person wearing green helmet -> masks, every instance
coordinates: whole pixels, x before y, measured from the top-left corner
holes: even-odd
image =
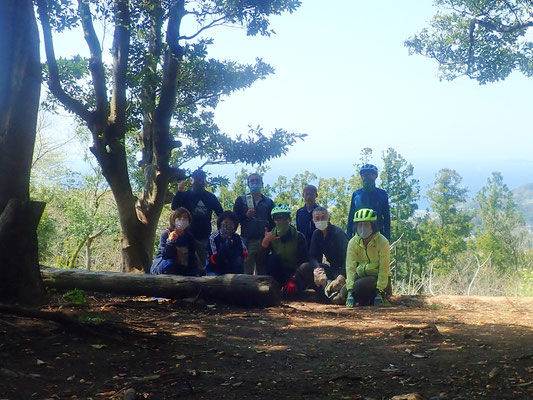
[[[390,249],[389,242],[385,236],[380,233],[376,222],[377,216],[374,210],[365,208],[355,212],[353,220],[355,227],[355,235],[348,243],[346,258],[346,286],[347,292],[346,307],[352,307],[359,305],[380,305],[387,302],[387,296],[391,294],[390,278]]]
[[[278,204],[272,210],[271,215],[275,225],[271,232],[265,228],[265,234],[261,244],[262,248],[261,257],[265,262],[267,274],[272,276],[282,287],[285,294],[295,294],[305,289],[305,284],[303,279],[299,270],[302,264],[308,261],[308,253],[306,240],[304,235],[296,230],[296,228],[290,224],[291,220],[291,210],[289,206],[284,204]]]

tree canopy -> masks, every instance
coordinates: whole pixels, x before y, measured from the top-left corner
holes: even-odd
[[[77,0],[37,0],[47,59],[46,82],[53,97],[48,104],[59,103],[88,127],[92,138],[91,151],[97,160],[116,200],[121,225],[124,259],[127,270],[149,268],[155,230],[163,206],[168,200],[168,183],[188,176],[181,166],[192,159],[203,159],[203,165],[238,162],[261,164],[271,158],[286,154],[288,147],[306,135],[278,129],[268,136],[259,126],[235,137],[221,131],[215,123],[213,110],[223,96],[245,88],[272,73],[273,68],[258,58],[255,64],[245,65],[226,60],[221,61],[208,58],[207,48],[213,42],[203,36],[206,30],[222,24],[243,27],[248,35],[272,35],[269,19],[272,15],[295,11],[300,4],[298,0],[205,0],[199,1],[177,0]],[[77,56],[67,59],[56,57],[53,32],[81,28],[90,54],[88,58]],[[114,41],[107,57],[95,22],[112,28]],[[143,191],[137,194],[132,176],[140,185]]]
[[[512,71],[517,70],[529,77],[533,75],[533,41],[528,33],[533,25],[533,7],[530,0],[436,0],[435,4],[441,9],[433,18],[429,26],[404,42],[411,54],[420,54],[438,61],[441,79],[452,80],[459,76],[467,76],[483,84],[505,79]]]

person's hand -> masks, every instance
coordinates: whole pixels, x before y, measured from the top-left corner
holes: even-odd
[[[187,180],[182,180],[178,185],[178,191],[181,192],[185,191],[186,181]]]
[[[171,231],[167,230],[168,234],[169,232],[168,240],[172,241],[176,240],[179,236],[178,232],[175,231],[177,230]]]
[[[255,209],[248,209],[246,213],[246,217],[249,218],[253,218],[255,215]]]
[[[353,292],[350,290],[348,293],[346,303],[346,307],[354,307],[355,305],[355,300],[353,296]]]
[[[268,248],[272,241],[276,239],[279,239],[279,236],[276,236],[273,231],[270,231],[270,233],[266,227],[265,229],[265,233],[264,238],[262,242],[262,247],[267,248]]]

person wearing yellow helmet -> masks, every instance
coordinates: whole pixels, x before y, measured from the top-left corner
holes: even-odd
[[[265,233],[262,242],[262,257],[266,264],[267,274],[272,276],[283,288],[284,294],[295,294],[305,289],[305,283],[301,276],[299,269],[303,263],[308,261],[307,243],[304,235],[296,230],[296,228],[290,224],[291,220],[291,210],[289,206],[284,204],[278,204],[273,208],[271,213],[275,226],[270,232],[265,227]]]
[[[375,210],[365,208],[355,212],[353,219],[356,234],[348,243],[346,258],[346,284],[347,294],[346,307],[353,307],[357,305],[380,305],[386,302],[386,298],[390,293],[390,249],[389,242],[385,236],[380,233],[376,223],[377,217]]]

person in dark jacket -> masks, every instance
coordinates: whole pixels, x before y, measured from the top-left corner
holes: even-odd
[[[315,225],[313,221],[313,211],[317,206],[316,199],[318,195],[317,188],[313,185],[306,185],[303,189],[302,195],[305,202],[304,206],[297,210],[296,215],[296,224],[297,230],[305,236],[308,246],[310,246],[312,234],[316,229]]]
[[[354,234],[354,227],[353,218],[355,213],[361,209],[370,209],[374,210],[377,216],[376,224],[380,232],[390,241],[390,212],[387,191],[375,187],[375,182],[378,176],[378,168],[371,164],[366,164],[361,167],[360,171],[363,187],[355,191],[352,196],[351,200],[347,226],[347,234],[350,239]]]
[[[161,234],[158,251],[150,270],[150,274],[172,274],[188,276],[199,276],[198,264],[195,252],[195,240],[189,229],[192,219],[191,215],[187,209],[180,207],[171,214],[169,222],[169,228]]]
[[[279,204],[273,208],[271,213],[276,226],[269,233],[265,228],[265,232],[261,247],[262,245],[261,257],[266,260],[267,273],[273,277],[282,287],[285,294],[294,294],[304,290],[306,287],[305,282],[300,273],[300,266],[304,263],[308,261],[308,253],[306,241],[302,233],[298,232],[294,226],[290,225],[291,217],[291,211],[288,205]]]
[[[195,239],[195,248],[202,268],[205,266],[207,241],[212,230],[211,225],[212,214],[214,211],[217,216],[224,212],[218,199],[214,194],[207,191],[205,189],[207,183],[206,178],[206,173],[202,170],[197,170],[192,173],[192,189],[185,191],[185,181],[180,182],[177,192],[172,200],[171,207],[174,210],[180,207],[186,208],[192,215],[193,219],[190,227],[190,231]]]
[[[247,250],[245,245],[240,236],[235,232],[238,226],[238,219],[235,213],[231,211],[225,211],[218,216],[217,223],[218,230],[211,234],[209,240],[207,250],[208,258],[206,268],[206,274],[209,276],[213,275],[236,274],[242,274],[244,271],[244,261],[247,255]]]
[[[262,178],[257,172],[249,175],[248,179],[249,193],[238,197],[235,202],[233,210],[238,216],[241,227],[241,235],[248,250],[248,256],[244,265],[245,273],[249,274],[266,275],[266,270],[264,260],[259,255],[261,251],[261,245],[264,235],[265,229],[270,230],[275,226],[270,213],[274,207],[273,201],[262,194],[263,184]]]
[[[343,290],[346,274],[345,270],[346,252],[348,241],[347,237],[342,229],[330,223],[330,217],[327,209],[319,206],[314,209],[313,214],[313,220],[317,228],[312,236],[309,254],[310,262],[303,265],[302,269],[307,285],[316,290],[320,298],[325,296],[335,304],[344,304],[346,297],[346,289]]]

